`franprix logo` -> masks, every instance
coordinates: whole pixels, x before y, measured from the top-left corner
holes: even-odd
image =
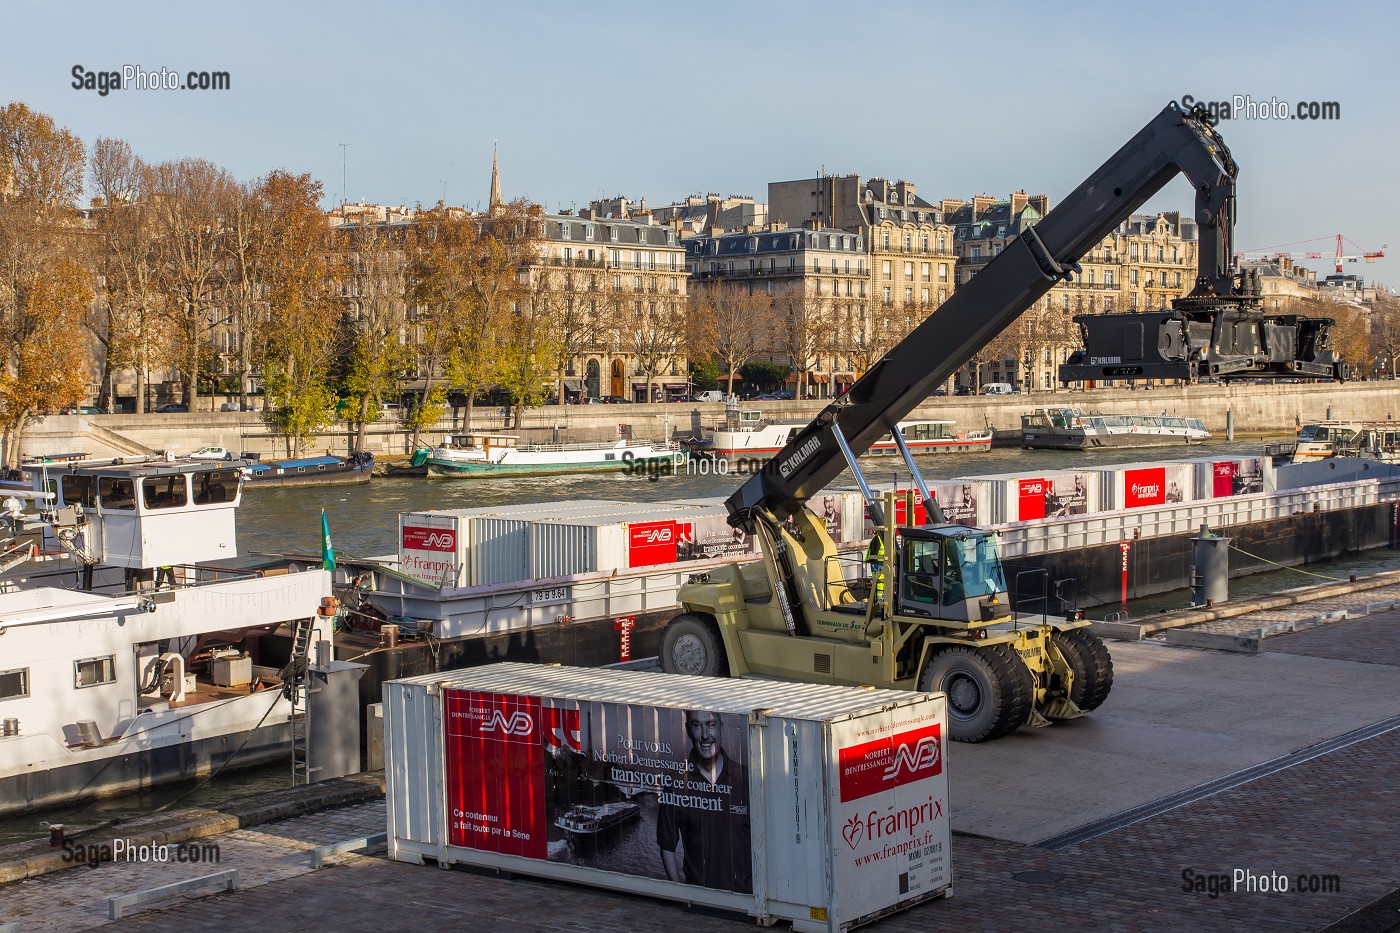
[[[852,815],[843,827],[842,832],[843,837],[852,850],[857,848],[864,834],[865,826],[864,822],[859,815]]]
[[[839,750],[838,757],[840,772],[840,798],[843,802],[855,800],[941,774],[941,728],[936,722],[926,726],[896,735]]]
[[[1157,498],[1160,494],[1160,486],[1156,484],[1134,484],[1132,487],[1132,492],[1135,497],[1142,498]]]
[[[1156,467],[1136,470],[1127,470],[1123,472],[1124,506],[1129,508],[1164,504],[1163,492],[1166,480],[1166,471],[1164,467]]]
[[[415,527],[405,525],[402,529],[402,545],[404,549],[419,550],[443,551],[450,552],[455,550],[455,531],[451,529]]]
[[[484,733],[495,732],[500,732],[507,735],[526,736],[532,733],[534,729],[534,721],[530,715],[522,711],[517,710],[506,716],[500,709],[492,710],[492,715],[481,722],[480,731]]]
[[[911,747],[909,744],[902,744],[896,749],[894,759],[884,771],[883,776],[886,781],[898,781],[902,773],[909,772],[911,780],[920,777],[922,772],[938,766],[941,758],[938,738],[930,736],[921,739]]]

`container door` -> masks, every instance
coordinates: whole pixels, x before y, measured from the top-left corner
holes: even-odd
[[[947,775],[944,766],[945,730],[944,701],[941,695],[863,717],[832,723],[832,764],[835,769],[828,784],[834,888],[832,926],[836,928],[901,903],[930,895],[950,885],[950,818]]]

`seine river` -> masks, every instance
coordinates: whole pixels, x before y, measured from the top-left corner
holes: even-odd
[[[326,510],[336,553],[363,557],[395,553],[398,513],[407,511],[600,498],[642,502],[671,502],[728,495],[744,480],[744,476],[687,473],[650,480],[641,476],[614,475],[476,480],[381,477],[357,486],[258,490],[245,495],[238,520],[241,560],[254,561],[258,554],[320,552],[320,510]],[[930,480],[1028,470],[1053,471],[1140,461],[1221,455],[1246,456],[1263,454],[1263,440],[1190,446],[1070,452],[997,449],[987,453],[919,457],[920,468]],[[0,820],[0,844],[44,835],[40,819],[85,827],[105,820],[138,815],[190,791],[187,784],[142,795]],[[1321,581],[1318,576],[1344,577],[1400,568],[1396,552],[1380,550],[1341,560],[1232,580],[1231,595],[1240,598]],[[289,783],[288,765],[280,764],[222,775],[180,803],[194,805],[285,787]],[[1134,616],[1183,606],[1185,590],[1132,601]],[[898,458],[880,457],[861,461],[871,481],[903,479]],[[629,832],[618,845],[627,846],[635,835],[638,859],[655,855],[651,837]],[[848,474],[835,485],[853,484]]]
[[[730,495],[747,477],[735,474],[715,475],[713,463],[697,461],[676,475],[655,478],[625,473],[506,478],[484,480],[376,477],[367,485],[246,490],[239,516],[239,551],[246,558],[265,553],[319,552],[321,509],[325,510],[336,552],[364,558],[395,553],[399,512],[515,504],[560,502],[581,499],[610,499],[634,502],[674,502]],[[916,458],[921,470],[929,480],[1034,470],[1047,472],[1120,463],[1219,455],[1248,456],[1263,453],[1264,442],[1256,439],[1244,442],[1222,442],[1190,446],[1096,450],[1083,452],[1028,450],[1009,447],[978,454],[935,455]],[[871,482],[888,482],[899,477],[907,484],[908,474],[898,457],[863,458],[862,466]],[[853,486],[854,481],[847,472],[832,485]]]

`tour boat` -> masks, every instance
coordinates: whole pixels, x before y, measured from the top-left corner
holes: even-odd
[[[331,593],[331,574],[319,569],[301,571],[232,569],[211,563],[236,556],[235,519],[245,478],[237,463],[166,459],[128,458],[29,464],[30,491],[8,491],[0,518],[0,776],[0,816],[123,793],[144,792],[161,783],[198,778],[223,765],[247,767],[289,755],[292,705],[283,690],[287,658],[284,636],[270,637],[283,624],[296,628],[304,644],[332,637],[317,610]]]
[[[781,450],[807,423],[767,422],[759,410],[747,409],[727,412],[725,422],[719,425],[704,426],[700,437],[690,443],[691,450],[698,455],[719,458],[731,458],[769,456]],[[939,420],[913,420],[898,422],[898,428],[911,451],[917,454],[983,451],[991,449],[992,431],[988,429],[958,432],[953,421]],[[873,443],[869,452],[873,455],[898,455],[898,446],[891,437]]]
[[[1169,416],[1089,414],[1076,407],[1042,407],[1022,417],[1022,447],[1036,449],[1086,449],[1104,447],[1131,447],[1197,443],[1212,437],[1200,419]]]
[[[521,444],[519,436],[478,432],[449,434],[438,447],[416,451],[412,461],[413,467],[426,465],[429,476],[471,478],[481,478],[603,471],[653,471],[683,467],[688,457],[687,451],[679,445],[619,440],[613,443],[547,444]]]

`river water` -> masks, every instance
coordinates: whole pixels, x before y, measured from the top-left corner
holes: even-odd
[[[397,515],[404,511],[566,501],[587,497],[660,503],[729,495],[746,477],[701,472],[698,463],[693,472],[653,479],[621,474],[467,480],[385,477],[354,486],[271,489],[246,492],[239,515],[240,562],[254,562],[259,554],[320,552],[320,510],[325,509],[336,553],[361,557],[392,554],[396,551]],[[1265,440],[1222,442],[1196,446],[1085,451],[1035,451],[1007,448],[976,454],[919,456],[920,471],[930,480],[1027,470],[1046,472],[1151,460],[1222,455],[1249,456],[1262,454]],[[0,845],[44,835],[40,821],[65,822],[73,828],[137,816],[190,791],[190,784],[145,794],[0,820]],[[1318,575],[1336,578],[1400,568],[1396,552],[1383,550],[1336,561],[1253,576],[1231,582],[1232,597],[1239,598],[1322,581]],[[195,805],[288,786],[288,766],[278,764],[220,775],[181,803]],[[1185,606],[1188,592],[1179,591],[1130,602],[1129,609],[1134,617]],[[880,457],[861,461],[869,479],[879,482],[908,479],[898,458]],[[619,833],[619,844],[626,847],[644,834]],[[652,845],[636,844],[638,859],[654,856]],[[833,485],[853,485],[847,473]]]

